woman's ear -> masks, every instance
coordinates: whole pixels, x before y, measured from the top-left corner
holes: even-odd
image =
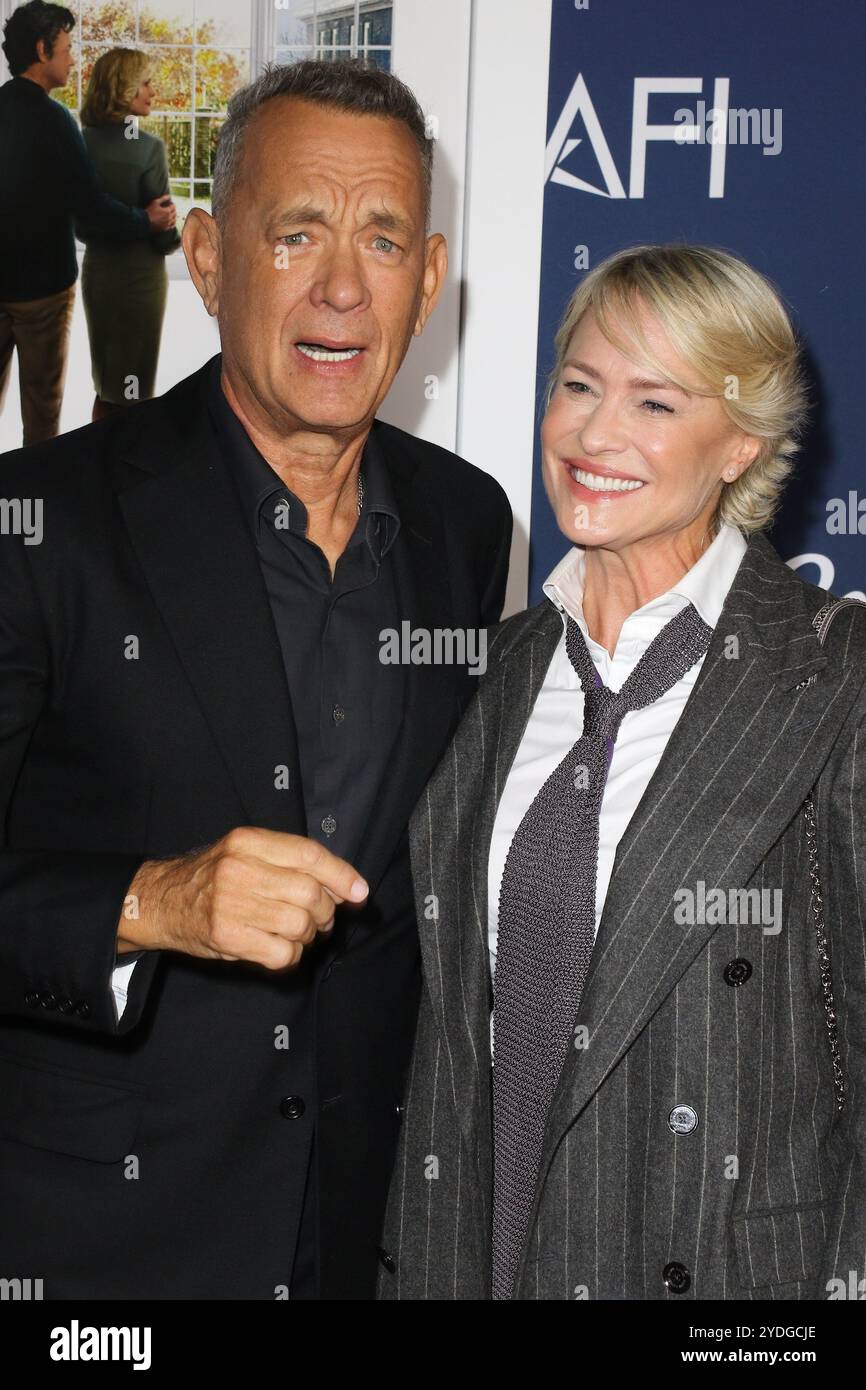
[[[745,435],[741,439],[733,456],[724,470],[722,476],[722,481],[729,483],[733,482],[754,463],[760,451],[762,441],[755,436]]]

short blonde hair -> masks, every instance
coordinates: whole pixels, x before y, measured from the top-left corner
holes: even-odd
[[[150,56],[139,50],[124,48],[115,48],[99,56],[93,66],[80,112],[82,126],[98,126],[121,122],[127,115],[151,62]]]
[[[732,524],[746,534],[769,527],[791,469],[808,407],[800,348],[790,319],[772,283],[739,257],[714,247],[673,244],[632,246],[607,258],[585,276],[573,294],[556,335],[556,362],[549,390],[557,380],[574,331],[585,312],[592,311],[603,335],[629,358],[649,364],[686,391],[719,398],[731,421],[746,433],[760,439],[762,445],[754,461],[732,484],[724,484],[714,522]],[[648,309],[660,323],[678,354],[694,367],[695,379],[675,378],[650,349],[640,326],[640,307]],[[623,341],[623,327],[631,341]]]

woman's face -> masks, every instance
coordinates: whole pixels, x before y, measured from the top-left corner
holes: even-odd
[[[148,75],[142,82],[139,87],[134,100],[130,107],[130,113],[144,117],[149,116],[154,94],[152,80]]]
[[[645,369],[626,357],[603,336],[592,313],[586,313],[575,328],[541,428],[545,488],[561,531],[575,544],[620,549],[635,543],[685,532],[699,550],[714,513],[722,483],[733,481],[757,454],[760,441],[745,435],[730,421],[719,399],[685,393],[653,368]],[[645,312],[640,319],[648,343],[662,364],[681,379],[690,380],[689,364],[677,355],[657,319]]]

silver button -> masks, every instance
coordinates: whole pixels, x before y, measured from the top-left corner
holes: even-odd
[[[335,724],[341,723],[345,717],[345,712],[342,706],[338,704],[333,707],[332,716]]]
[[[321,822],[322,831],[329,836],[333,834],[338,826],[333,816],[327,815]]]
[[[689,1105],[682,1104],[676,1106],[671,1110],[668,1120],[669,1128],[676,1134],[689,1134],[696,1128],[698,1121],[697,1112]]]

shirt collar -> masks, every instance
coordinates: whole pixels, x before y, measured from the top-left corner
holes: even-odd
[[[226,450],[233,477],[239,490],[245,515],[257,540],[266,507],[271,514],[282,497],[288,502],[288,530],[302,536],[306,535],[307,519],[306,506],[286,486],[254,444],[226,398],[220,385],[221,353],[211,360],[208,378],[208,404],[218,435]],[[386,462],[379,442],[372,430],[366,440],[361,461],[364,493],[359,524],[349,543],[364,538],[377,560],[382,560],[394,542],[401,526]]]
[[[737,528],[724,523],[711,544],[695,564],[669,590],[644,604],[636,613],[645,614],[657,611],[666,618],[684,605],[670,601],[678,597],[692,603],[704,622],[712,628],[716,626],[726,597],[747,547],[745,539]],[[574,546],[555,567],[543,585],[544,593],[563,615],[563,622],[569,614],[587,635],[582,603],[585,569],[585,548]]]

